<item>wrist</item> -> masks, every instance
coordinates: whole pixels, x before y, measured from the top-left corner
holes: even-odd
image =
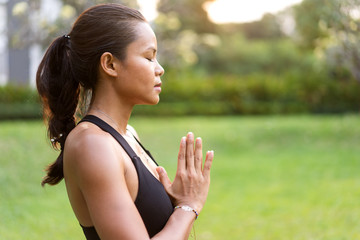
[[[188,206],[194,209],[199,213],[200,213],[203,207],[203,204],[202,203],[198,201],[186,200],[181,200],[179,201],[175,201],[173,202],[173,206]]]
[[[178,205],[176,206],[175,206],[174,210],[179,209],[180,209],[186,212],[191,212],[195,214],[195,220],[197,219],[199,215],[198,211],[197,211],[193,208],[187,205]]]

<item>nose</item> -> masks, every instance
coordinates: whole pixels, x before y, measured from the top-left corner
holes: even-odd
[[[156,59],[157,66],[156,64],[155,72],[156,76],[157,76],[161,77],[164,73],[165,71],[162,66],[161,66],[157,60]]]

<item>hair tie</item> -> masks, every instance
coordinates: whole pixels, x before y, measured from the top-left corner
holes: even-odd
[[[60,141],[59,140],[63,135],[64,134],[59,134],[59,136],[58,137],[54,137],[50,139],[52,143],[56,142]]]
[[[66,34],[63,36],[68,39],[70,39],[70,36]]]

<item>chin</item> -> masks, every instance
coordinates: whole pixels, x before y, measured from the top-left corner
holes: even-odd
[[[157,105],[159,103],[160,99],[158,96],[157,98],[151,99],[150,99],[147,101],[145,101],[139,104],[140,105]]]
[[[157,99],[157,100],[150,104],[148,105],[157,105],[160,101],[160,99]]]
[[[160,96],[158,95],[153,99],[153,103],[150,105],[155,105],[159,103],[160,101]]]

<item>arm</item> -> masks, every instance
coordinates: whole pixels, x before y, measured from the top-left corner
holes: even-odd
[[[208,193],[210,182],[210,171],[212,162],[214,155],[213,151],[207,151],[204,167],[202,165],[202,139],[197,137],[194,150],[194,135],[190,132],[185,139],[185,136],[181,140],[178,158],[178,167],[174,181],[171,183],[164,169],[160,167],[157,170],[160,176],[160,180],[163,184],[167,192],[172,199],[175,206],[182,206],[186,205],[191,207],[200,213],[205,203]],[[178,208],[170,218],[163,231],[156,235],[154,239],[166,239],[166,237],[162,238],[166,233],[170,232],[173,236],[169,235],[167,237],[172,239],[176,236],[180,239],[187,239],[190,233],[192,224],[195,218],[195,214],[192,212],[186,212]]]
[[[126,183],[125,176],[124,159],[119,160],[119,156],[110,140],[102,136],[94,141],[94,136],[89,136],[87,140],[85,139],[81,147],[71,148],[67,148],[68,152],[75,151],[67,155],[73,158],[72,170],[77,176],[76,182],[84,197],[92,220],[96,228],[101,239],[149,239],[146,229],[129,193]],[[189,205],[200,211],[207,195],[207,190],[200,194],[202,196],[200,200],[196,197],[203,188],[208,188],[209,177],[207,173],[201,179],[208,179],[205,182],[205,187],[199,183],[199,177],[193,177],[191,181],[185,179],[187,174],[178,174],[173,183],[170,183],[165,172],[162,168],[158,168],[163,184],[173,198],[175,204]],[[187,239],[196,214],[178,209],[174,211],[164,229],[152,239]],[[194,153],[191,154],[191,147],[186,146],[186,140],[182,139],[179,154],[179,162],[180,172],[186,172],[186,166],[191,164],[186,164],[186,149],[188,149],[188,158],[192,158],[192,166],[187,168],[195,171],[195,162],[197,166],[201,168],[201,163],[200,154],[201,150],[198,145],[195,155],[199,156],[194,159]],[[208,154],[208,158],[205,164],[204,171],[209,173],[212,155]],[[191,183],[195,183],[196,189],[185,187]],[[182,180],[179,183],[180,175]],[[75,149],[82,149],[81,151]],[[125,154],[121,157],[124,158]]]
[[[92,223],[95,227],[101,239],[149,239],[148,234],[141,218],[130,195],[125,178],[126,171],[125,167],[125,163],[127,155],[119,147],[116,141],[106,134],[87,134],[85,136],[78,138],[70,144],[66,146],[64,168],[69,174],[74,185],[79,189],[86,204]]]

